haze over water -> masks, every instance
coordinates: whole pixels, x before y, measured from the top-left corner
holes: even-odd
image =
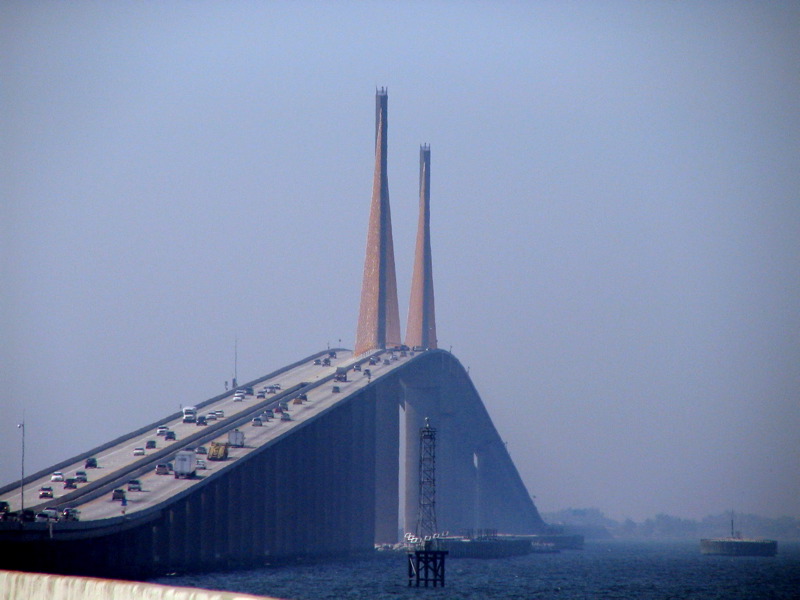
[[[0,482],[11,482],[20,476],[20,420],[26,422],[28,474],[221,392],[234,374],[234,339],[238,339],[238,378],[244,382],[327,346],[353,347],[373,168],[375,86],[389,89],[389,179],[401,315],[405,324],[417,214],[419,143],[431,144],[431,226],[439,344],[464,362],[540,511],[595,506],[617,520],[666,513],[694,519],[728,510],[800,518],[800,235],[800,39],[798,3],[356,3],[50,3],[11,1],[0,4],[0,202],[3,308],[0,320],[4,420],[0,424]]]

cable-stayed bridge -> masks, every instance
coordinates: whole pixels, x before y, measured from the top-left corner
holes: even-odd
[[[375,543],[393,543],[416,526],[419,483],[419,431],[427,417],[437,430],[436,507],[439,529],[451,531],[486,529],[512,534],[541,533],[545,526],[465,369],[451,353],[437,349],[430,239],[430,146],[420,149],[420,215],[406,339],[401,341],[386,170],[387,94],[381,89],[376,93],[376,161],[355,353],[342,349],[322,351],[236,388],[253,388],[243,396],[233,390],[197,404],[198,414],[218,416],[203,427],[177,413],[1,488],[0,496],[13,510],[73,507],[80,511],[80,519],[54,522],[0,521],[0,568],[7,569],[139,578],[156,573],[253,565],[288,557],[329,555],[373,549]],[[158,466],[174,461],[178,450],[226,448],[224,461],[198,454],[207,464],[191,478],[178,478]],[[85,470],[88,480],[71,489],[50,478],[57,470],[68,480]],[[114,492],[136,479],[142,490],[125,491],[125,500],[113,499]],[[245,433],[244,445],[223,446],[235,430]],[[53,487],[53,498],[40,498],[42,486]],[[157,435],[158,426],[165,426],[177,439]],[[87,459],[96,459],[97,467],[87,467]]]

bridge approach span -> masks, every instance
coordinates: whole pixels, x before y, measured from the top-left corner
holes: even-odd
[[[203,412],[224,405],[225,418],[208,428],[178,422],[178,414],[164,420],[177,432],[179,440],[135,458],[130,448],[155,435],[152,427],[134,432],[95,454],[108,473],[80,488],[38,505],[78,507],[81,521],[50,523],[0,523],[0,569],[137,578],[178,571],[223,569],[261,564],[290,557],[328,555],[371,550],[375,543],[396,542],[400,530],[415,530],[418,486],[418,432],[426,416],[437,429],[437,510],[440,529],[453,532],[481,527],[519,535],[541,532],[545,527],[465,369],[452,354],[439,349],[416,353],[376,352],[357,357],[340,350],[329,366],[313,364],[326,351],[259,379],[255,385],[281,382],[281,394],[235,401],[232,393],[203,402]],[[175,450],[226,439],[228,431],[237,428],[246,434],[245,448],[231,448],[226,461],[212,462],[192,480],[154,474],[153,465],[168,458]],[[287,401],[290,420],[273,419],[258,428],[250,424],[253,416],[275,407],[279,398]],[[111,499],[111,490],[136,475],[144,491],[128,493],[126,507]],[[0,491],[1,498],[13,498],[13,484]],[[80,462],[58,465],[68,475]],[[337,372],[347,371],[347,381],[334,381]],[[46,476],[25,484],[35,488]]]

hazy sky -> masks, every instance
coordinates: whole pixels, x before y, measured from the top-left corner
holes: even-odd
[[[431,143],[432,245],[440,347],[449,348],[467,367],[540,510],[596,506],[612,517],[641,519],[662,512],[693,519],[727,510],[800,517],[800,4],[796,2],[8,2],[0,4],[0,208],[2,267],[0,483],[20,478],[20,419],[27,420],[27,472],[45,467],[222,391],[233,373],[237,335],[239,381],[249,380],[326,347],[354,344],[372,179],[375,87],[389,90],[389,180],[401,316],[405,324],[417,219],[419,143]]]

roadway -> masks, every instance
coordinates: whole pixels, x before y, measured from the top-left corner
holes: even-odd
[[[205,426],[182,422],[181,418],[165,419],[157,424],[165,425],[176,434],[176,441],[165,441],[164,436],[156,436],[156,427],[125,439],[93,455],[97,459],[98,468],[84,468],[84,458],[59,469],[65,478],[74,478],[77,470],[87,471],[89,483],[78,483],[78,490],[63,489],[63,483],[50,481],[50,473],[25,484],[24,507],[39,510],[48,506],[71,506],[79,509],[81,521],[111,518],[151,508],[200,483],[207,477],[234,466],[237,460],[268,444],[335,405],[354,393],[408,361],[413,353],[386,353],[376,365],[367,365],[368,356],[354,357],[350,351],[339,351],[329,366],[316,365],[310,360],[254,385],[254,393],[266,386],[280,383],[281,391],[264,399],[249,395],[242,401],[234,400],[235,389],[216,401],[198,408],[198,416],[217,410],[224,410],[224,417]],[[198,458],[205,460],[208,469],[198,471],[195,479],[176,479],[171,475],[155,475],[155,464],[170,462],[177,451],[204,445],[207,449],[212,441],[226,442],[229,430],[237,428],[245,433],[245,448],[230,447],[227,461],[209,461],[205,455],[197,454]],[[287,400],[291,421],[281,420],[279,413],[261,427],[253,426],[250,420],[266,408],[276,406],[279,400]],[[0,499],[10,502],[12,512],[19,509],[20,494],[19,487],[0,495]],[[111,493],[116,486],[126,489],[126,505],[111,499]],[[331,381],[338,367],[348,367],[348,382]],[[127,480],[135,478],[141,480],[142,492],[127,492]],[[134,448],[145,448],[147,440],[156,440],[156,449],[145,449],[145,456],[134,456]],[[54,499],[39,499],[41,486],[52,486]],[[351,368],[358,362],[373,373],[371,379]],[[291,401],[299,395],[301,383],[308,400],[295,404]],[[333,386],[338,386],[341,392],[333,393]]]

